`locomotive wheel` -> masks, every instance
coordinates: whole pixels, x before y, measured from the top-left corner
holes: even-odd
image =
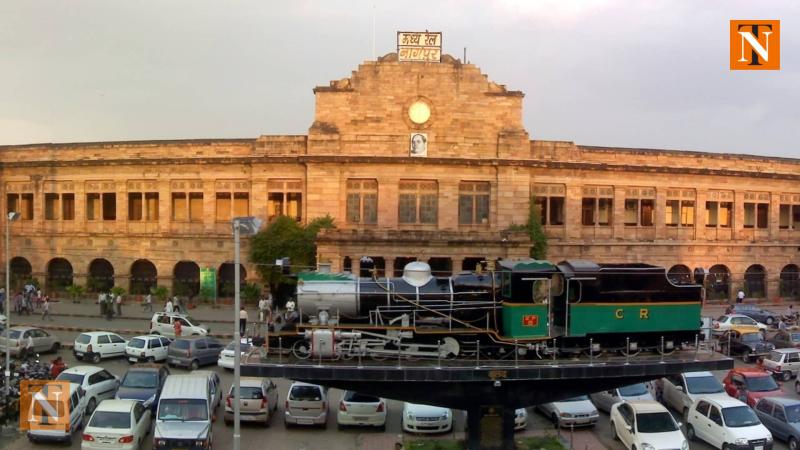
[[[303,340],[298,340],[293,344],[292,348],[292,352],[295,357],[299,359],[308,359],[311,355],[311,350],[310,345],[307,341]]]

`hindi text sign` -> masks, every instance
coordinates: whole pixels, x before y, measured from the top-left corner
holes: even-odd
[[[442,32],[397,32],[397,39],[398,57],[399,61],[434,62],[441,62]]]

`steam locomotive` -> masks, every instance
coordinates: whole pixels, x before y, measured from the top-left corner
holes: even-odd
[[[413,357],[451,357],[479,352],[495,356],[510,354],[544,356],[559,353],[617,351],[628,354],[645,350],[672,352],[684,342],[693,342],[700,329],[704,272],[698,268],[693,279],[678,283],[668,277],[665,268],[644,264],[600,264],[583,260],[569,260],[558,263],[532,260],[503,260],[488,269],[462,273],[449,277],[434,277],[428,264],[414,261],[405,266],[402,276],[394,278],[358,277],[351,274],[305,272],[298,275],[296,298],[301,319],[297,329],[299,338],[292,344],[295,356],[302,358],[317,356],[331,358],[365,356],[378,359],[397,355]]]

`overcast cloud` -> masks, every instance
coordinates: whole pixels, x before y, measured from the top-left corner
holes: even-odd
[[[525,92],[524,123],[532,139],[572,140],[579,144],[678,149],[799,157],[800,97],[800,1],[714,1],[510,0],[498,1],[279,1],[163,0],[155,1],[6,0],[0,3],[0,144],[161,139],[256,137],[263,134],[305,134],[313,121],[314,101],[312,87],[349,76],[363,60],[372,59],[372,23],[375,15],[377,56],[394,51],[396,30],[442,30],[444,51],[460,58],[467,46],[467,57],[494,81]],[[781,71],[732,71],[728,69],[728,28],[730,19],[780,19],[782,36]]]

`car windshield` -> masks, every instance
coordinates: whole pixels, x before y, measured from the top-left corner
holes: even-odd
[[[130,412],[120,412],[98,411],[93,414],[87,427],[98,428],[127,429],[131,428],[131,416]]]
[[[129,370],[125,376],[121,384],[121,387],[134,388],[147,388],[149,389],[156,388],[158,383],[158,378],[156,373],[151,371],[141,371]]]
[[[686,381],[689,393],[694,394],[706,394],[723,392],[724,389],[721,383],[713,376],[700,376],[696,377],[686,377]]]
[[[19,339],[21,334],[22,333],[18,330],[9,330],[9,338],[12,339]]]
[[[570,398],[564,400],[560,400],[560,402],[576,402],[586,400],[588,400],[588,396],[584,395],[581,395],[583,396],[579,396]]]
[[[289,396],[289,400],[304,401],[317,401],[321,400],[321,395],[320,388],[317,386],[300,385],[292,387]]]
[[[759,309],[754,305],[740,304],[735,306],[736,311],[737,310],[746,311],[756,311]]]
[[[741,335],[741,339],[743,342],[750,343],[755,343],[762,342],[763,340],[761,333],[747,333]]]
[[[255,400],[263,398],[263,393],[261,387],[253,387],[243,386],[241,389],[241,399],[248,400]],[[232,386],[229,394],[232,398],[234,395],[234,390]]]
[[[379,403],[380,399],[377,397],[352,391],[347,391],[344,396],[343,400],[347,402],[360,403]]]
[[[767,375],[768,376],[747,377],[746,382],[748,391],[757,392],[764,392],[776,390],[780,389],[775,380],[771,376]]]
[[[773,352],[770,352],[766,359],[770,361],[776,362],[780,362],[782,358],[782,353],[775,351],[771,351]]]
[[[185,350],[189,349],[191,343],[187,340],[183,340],[179,339],[172,342],[171,345],[174,348]]]
[[[208,421],[208,411],[206,401],[198,399],[162,399],[158,408],[158,420],[165,421]]]
[[[791,341],[800,341],[800,333],[791,333]]]
[[[796,404],[789,406],[784,406],[787,419],[787,421],[791,423],[795,423],[800,422],[800,404]]]
[[[734,428],[752,426],[760,424],[760,422],[757,416],[749,406],[737,406],[735,407],[723,408],[722,413],[726,426]]]
[[[87,334],[81,334],[77,337],[76,342],[82,344],[88,344],[91,340],[91,336]]]
[[[717,322],[725,322],[728,317],[729,316],[723,315],[717,318]]]
[[[250,344],[244,343],[240,343],[240,348],[241,352],[246,352],[250,350],[251,346]],[[235,346],[235,342],[231,342],[226,346],[226,350],[228,350],[233,351]]]
[[[649,393],[646,386],[643,382],[631,385],[618,388],[620,396],[626,397],[643,396]]]
[[[636,419],[638,431],[642,433],[655,433],[670,432],[678,430],[677,426],[669,412],[659,412],[657,413],[647,413],[637,414]]]
[[[128,346],[132,348],[135,348],[140,349],[145,348],[146,344],[146,341],[142,339],[136,338],[135,338],[128,342]]]
[[[56,378],[56,380],[63,381],[68,381],[82,386],[85,375],[78,374],[65,372],[61,372]]]

